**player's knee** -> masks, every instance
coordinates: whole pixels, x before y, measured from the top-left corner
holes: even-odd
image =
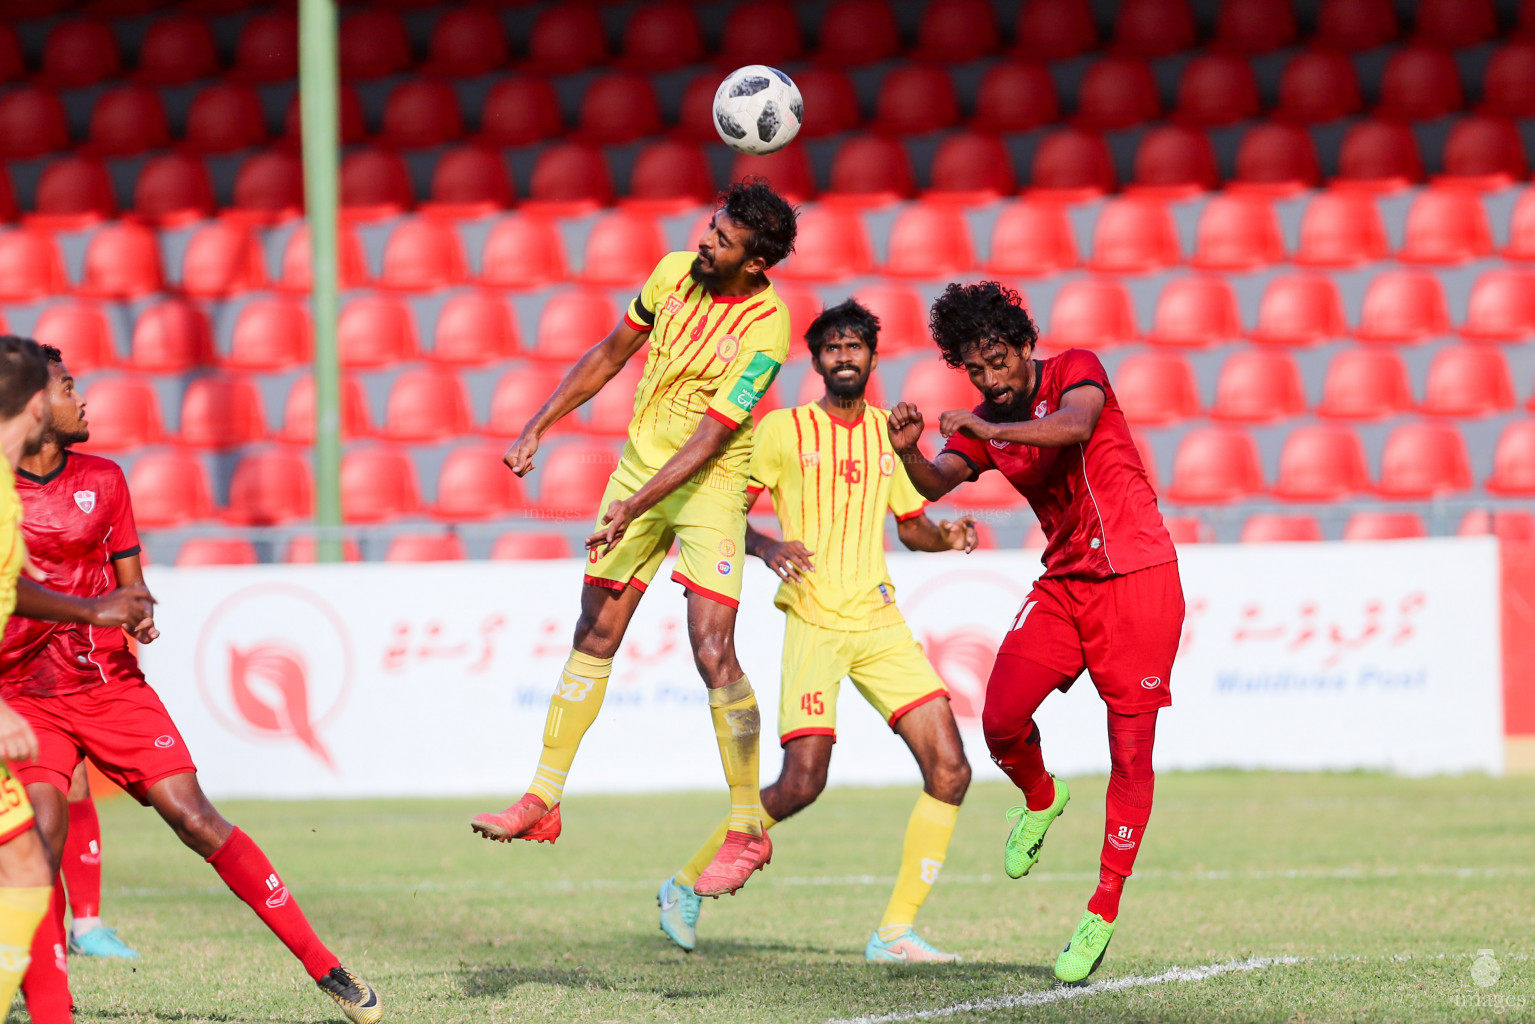
[[[1032,718],[1022,718],[1008,710],[988,701],[982,716],[983,735],[993,753],[1010,749],[1018,742],[1027,739],[1038,742],[1038,730]]]
[[[228,834],[229,826],[212,806],[206,805],[179,808],[170,822],[173,829],[186,845],[199,853],[210,854],[220,846]]]
[[[927,789],[932,796],[946,803],[958,804],[962,801],[970,783],[972,774],[970,765],[962,753],[944,755],[932,768],[929,774]]]
[[[794,812],[801,810],[815,802],[824,790],[826,783],[826,772],[823,768],[818,770],[810,770],[794,774],[784,780],[785,795]]]
[[[714,681],[732,673],[739,674],[733,644],[728,636],[706,636],[698,639],[694,649],[695,662],[699,672],[707,680]],[[725,681],[734,682],[733,678]]]

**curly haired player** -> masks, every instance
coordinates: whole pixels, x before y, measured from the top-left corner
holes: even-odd
[[[1101,964],[1115,927],[1124,880],[1130,875],[1150,815],[1154,782],[1152,756],[1157,710],[1170,704],[1170,674],[1181,632],[1184,602],[1174,547],[1163,523],[1154,493],[1102,364],[1090,351],[1070,350],[1048,359],[1033,359],[1038,333],[1017,292],[995,282],[949,285],[930,310],[930,330],[948,366],[964,369],[983,400],[975,409],[943,411],[939,426],[948,444],[931,462],[917,449],[925,419],[909,402],[891,412],[889,434],[919,492],[932,501],[986,471],[997,470],[1029,501],[1047,538],[1043,573],[1019,611],[999,651],[987,690],[982,726],[993,758],[1026,797],[1005,846],[1005,870],[1018,879],[1035,865],[1048,828],[1070,800],[1067,786],[1045,770],[1034,712],[1051,690],[1068,690],[1085,668],[1107,706],[1111,765],[1099,886],[1054,969],[1063,982],[1081,982]]]

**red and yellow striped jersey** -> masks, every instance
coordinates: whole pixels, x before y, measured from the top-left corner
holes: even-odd
[[[890,443],[887,431],[888,411],[868,406],[855,424],[831,416],[816,403],[769,412],[759,424],[748,489],[753,494],[770,490],[784,540],[800,540],[811,552],[815,570],[798,583],[784,581],[774,603],[815,625],[842,630],[868,630],[901,622],[884,555],[884,523],[887,509],[903,520],[923,513],[924,504]]]
[[[16,606],[18,578],[26,559],[26,548],[22,529],[23,519],[23,506],[16,490],[14,473],[8,462],[0,457],[0,631],[4,627]]]
[[[655,473],[688,440],[705,414],[737,429],[730,441],[700,475],[699,480],[724,489],[744,488],[754,435],[750,414],[787,359],[790,334],[789,313],[771,285],[753,297],[717,297],[688,273],[696,253],[676,252],[662,259],[624,316],[633,329],[650,332],[649,353],[635,401],[624,458],[647,473]]]

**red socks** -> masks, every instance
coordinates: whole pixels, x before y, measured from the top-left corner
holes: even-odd
[[[84,800],[69,804],[69,829],[64,848],[61,868],[67,892],[69,907],[75,919],[100,917],[101,883],[101,867],[100,824],[94,801],[90,796]]]
[[[73,1006],[68,986],[67,967],[67,952],[64,927],[65,898],[61,879],[56,875],[49,909],[35,933],[31,949],[31,961],[22,983],[22,989],[33,1024],[73,1024]]]
[[[1111,923],[1116,919],[1125,880],[1125,876],[1119,874],[1106,867],[1101,867],[1099,885],[1088,902],[1087,909],[1090,913],[1096,913]]]
[[[1025,795],[1030,810],[1044,810],[1054,801],[1054,783],[1045,768],[1041,750],[1039,729],[1031,718],[1047,694],[1068,681],[1068,676],[1018,655],[1003,653],[998,655],[988,685],[983,713],[983,730],[993,760]]]
[[[1088,908],[1112,922],[1117,914],[1124,879],[1130,875],[1151,813],[1155,779],[1152,761],[1156,719],[1156,711],[1133,715],[1122,715],[1110,712],[1108,716],[1109,743],[1112,767],[1106,795],[1106,829],[1100,858],[1102,867],[1099,886]]]
[[[240,828],[235,828],[223,845],[207,860],[234,893],[249,906],[300,961],[312,979],[319,979],[340,963],[338,958],[326,948],[316,935],[299,906],[258,846]]]

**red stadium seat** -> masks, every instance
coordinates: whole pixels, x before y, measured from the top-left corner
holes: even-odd
[[[1484,190],[1498,190],[1527,178],[1529,169],[1518,128],[1510,121],[1501,117],[1475,115],[1458,119],[1451,129],[1443,154],[1444,182]]]
[[[464,125],[457,94],[446,80],[430,77],[408,78],[392,89],[384,106],[381,142],[390,146],[408,149],[437,147],[457,140],[464,134]]]
[[[528,44],[529,69],[544,74],[562,74],[576,71],[605,62],[608,58],[605,30],[596,5],[570,4],[542,8],[532,26]]]
[[[1483,101],[1479,109],[1483,113],[1499,117],[1520,118],[1535,116],[1535,42],[1528,40],[1514,40],[1498,48],[1487,62],[1482,82]]]
[[[1222,271],[1241,271],[1255,269],[1280,262],[1286,257],[1279,221],[1272,205],[1266,198],[1256,195],[1228,194],[1213,197],[1204,205],[1198,225],[1195,250],[1191,263],[1198,268]]]
[[[1423,164],[1416,140],[1409,126],[1399,121],[1368,119],[1353,124],[1344,137],[1339,158],[1339,172],[1334,184],[1371,191],[1386,192],[1403,190],[1424,178]]]
[[[563,127],[558,99],[549,80],[540,76],[521,74],[499,79],[492,88],[481,111],[482,141],[495,146],[521,146],[551,138],[561,133]]]
[[[194,536],[182,541],[174,565],[179,568],[256,564],[260,561],[253,543],[242,537],[222,537]]]
[[[1285,515],[1269,513],[1256,513],[1249,516],[1244,523],[1240,537],[1240,543],[1267,543],[1318,542],[1324,540],[1320,522],[1312,515]]]
[[[1187,123],[1205,126],[1228,125],[1256,117],[1260,109],[1258,84],[1248,60],[1233,53],[1212,52],[1194,58],[1184,67],[1179,80],[1175,117]]]
[[[93,235],[86,247],[84,269],[79,291],[83,294],[104,298],[133,299],[164,290],[164,282],[157,239],[153,230],[139,223],[124,221],[104,226]]]
[[[534,164],[531,183],[531,198],[555,212],[582,212],[613,203],[614,191],[606,159],[601,149],[586,143],[566,142],[551,145],[541,151]]]
[[[423,206],[423,212],[455,218],[469,218],[489,215],[512,206],[515,201],[515,191],[505,159],[498,150],[479,144],[469,144],[452,149],[442,155],[434,168],[430,188],[430,202]]]
[[[1303,265],[1323,267],[1349,267],[1384,259],[1389,251],[1383,220],[1372,196],[1364,192],[1343,191],[1321,193],[1311,200],[1303,214],[1299,247],[1293,261]]]
[[[366,447],[347,452],[343,458],[340,473],[341,506],[344,520],[353,523],[385,522],[416,513],[421,505],[415,467],[408,454],[398,448],[386,447]]]
[[[990,247],[989,273],[1022,276],[1044,276],[1077,266],[1078,256],[1071,223],[1063,204],[1031,199],[1013,201],[1003,207],[994,223]]]
[[[537,506],[548,517],[588,519],[599,505],[609,477],[618,464],[618,452],[609,445],[570,441],[555,448],[543,459]]]
[[[1422,519],[1415,513],[1402,512],[1360,511],[1351,515],[1344,528],[1342,539],[1351,542],[1423,538],[1428,535]]]
[[[0,232],[0,302],[29,302],[47,295],[61,293],[68,288],[62,253],[53,237],[41,231],[22,229]]]
[[[853,135],[839,146],[832,163],[827,198],[856,202],[861,205],[881,205],[912,196],[915,191],[915,176],[906,150],[897,137],[881,134]]]
[[[307,226],[299,225],[289,236],[283,251],[279,289],[306,293],[312,290],[311,252]],[[343,225],[338,233],[338,271],[341,289],[352,289],[361,287],[368,282],[368,271],[361,243],[355,232]]]
[[[739,66],[756,63],[779,66],[801,59],[803,51],[797,12],[787,0],[757,0],[738,5],[731,10],[725,24],[721,58],[728,65]]]
[[[1535,276],[1524,270],[1489,270],[1481,275],[1472,287],[1468,305],[1468,315],[1460,330],[1461,336],[1474,340],[1514,341],[1525,339],[1535,332]]]
[[[564,279],[566,271],[562,238],[555,222],[546,218],[521,214],[514,214],[497,221],[487,238],[482,256],[482,282],[489,286],[503,288],[528,288],[541,286]]]
[[[1424,42],[1440,46],[1460,48],[1474,45],[1491,39],[1498,35],[1497,17],[1492,0],[1419,0],[1415,12],[1415,37]]]
[[[206,313],[198,306],[185,299],[164,298],[143,309],[134,324],[131,340],[131,363],[137,369],[150,372],[181,373],[198,366],[207,365],[213,361],[212,331]]]
[[[179,438],[183,444],[206,448],[230,448],[253,443],[264,439],[267,433],[260,392],[254,381],[242,376],[211,375],[196,378],[189,382],[182,398]]]
[[[35,213],[28,215],[28,223],[38,228],[56,230],[78,230],[103,220],[115,218],[117,211],[115,193],[109,172],[102,162],[92,157],[70,155],[50,162],[39,177],[35,195]]]
[[[659,223],[653,218],[634,211],[618,211],[604,216],[593,224],[586,241],[581,279],[586,283],[601,286],[639,288],[669,250]]]
[[[1157,426],[1195,417],[1201,413],[1197,381],[1192,367],[1180,353],[1151,351],[1129,355],[1117,367],[1114,379],[1115,395],[1126,418],[1136,426]]]
[[[1436,353],[1428,372],[1423,412],[1458,417],[1484,416],[1513,409],[1516,399],[1508,362],[1501,350],[1477,344],[1442,348]]]
[[[172,450],[144,452],[134,463],[126,474],[129,491],[133,496],[134,514],[139,527],[151,529],[169,528],[211,517],[213,511],[210,482],[201,460],[189,453]]]
[[[823,62],[833,65],[857,65],[875,62],[894,56],[901,48],[900,31],[892,7],[884,0],[836,0],[824,9],[817,34],[819,46],[817,55]]]
[[[1109,200],[1100,209],[1094,229],[1093,249],[1088,265],[1094,270],[1111,273],[1144,273],[1176,265],[1181,260],[1176,228],[1169,207],[1161,200],[1148,197],[1131,197]]]
[[[352,145],[364,141],[368,132],[361,100],[356,90],[343,81],[340,88],[339,101],[340,135],[343,145]],[[302,110],[299,96],[296,92],[290,101],[284,120],[284,142],[296,148],[301,145],[302,133]]]
[[[416,358],[419,348],[414,320],[409,306],[400,299],[387,295],[365,295],[352,300],[341,311],[338,328],[338,346],[342,364],[351,367],[379,367]]]
[[[1310,503],[1321,503],[1341,501],[1369,491],[1370,483],[1365,452],[1361,439],[1351,428],[1335,425],[1319,424],[1296,427],[1287,434],[1280,455],[1278,477],[1274,490],[1275,496],[1285,500]]]
[[[1492,474],[1485,483],[1486,490],[1499,494],[1524,496],[1535,495],[1535,420],[1525,419],[1509,423],[1501,433],[1494,454]]]
[[[913,403],[930,418],[936,420],[937,416],[947,410],[972,408],[980,398],[963,370],[953,369],[938,360],[926,359],[915,363],[909,367],[902,384],[900,401]]]
[[[465,6],[446,9],[434,23],[428,45],[428,59],[422,70],[428,73],[460,77],[477,77],[499,71],[509,66],[511,59],[504,26],[496,12],[490,7]]]
[[[934,0],[924,7],[918,30],[917,55],[923,59],[957,63],[973,61],[996,52],[1001,43],[995,8],[985,0]]]
[[[1033,157],[1030,182],[1032,189],[1054,194],[1065,201],[1084,201],[1112,191],[1118,186],[1112,156],[1102,136],[1094,132],[1069,128],[1050,133],[1041,141]]]
[[[509,304],[492,293],[468,292],[452,296],[442,307],[437,318],[431,355],[437,362],[467,366],[478,365],[513,357],[519,348],[518,333],[513,312]]]
[[[775,286],[775,290],[785,305],[790,316],[791,332],[791,353],[794,358],[807,354],[808,350],[803,339],[803,331],[822,311],[824,304],[819,295],[810,288],[779,282]],[[927,315],[924,306],[919,317],[925,344]],[[891,289],[904,290],[906,286],[891,281],[889,285]]]
[[[92,107],[85,150],[101,156],[129,156],[165,147],[171,142],[166,111],[159,93],[148,86],[124,84],[100,94]]]
[[[1132,190],[1139,194],[1174,199],[1189,198],[1201,192],[1217,189],[1221,183],[1214,150],[1208,137],[1200,129],[1173,124],[1153,127],[1143,135],[1136,149]]]
[[[1189,276],[1173,280],[1164,287],[1158,297],[1152,330],[1147,340],[1158,345],[1193,347],[1216,345],[1242,336],[1242,328],[1234,290],[1225,279],[1217,276]]]
[[[169,153],[151,157],[140,170],[134,189],[134,210],[144,219],[156,222],[162,227],[174,227],[211,216],[215,205],[212,179],[201,158],[181,153]]]
[[[873,266],[872,248],[863,222],[854,211],[833,206],[818,206],[806,210],[799,218],[795,253],[776,268],[777,276],[795,280],[834,281],[869,273]]]
[[[1134,342],[1138,332],[1133,308],[1129,294],[1116,279],[1104,278],[1081,278],[1069,281],[1057,291],[1051,311],[1047,342],[1052,349],[1081,348],[1097,349]]]
[[[467,555],[463,540],[456,534],[431,534],[407,533],[392,537],[383,560],[388,563],[423,563],[466,560]]]
[[[89,448],[94,451],[125,451],[157,443],[163,439],[161,408],[155,389],[145,379],[135,376],[111,376],[91,383],[85,391],[88,407],[90,430]]]
[[[804,119],[799,137],[816,138],[856,129],[862,124],[862,116],[854,86],[846,71],[841,68],[811,65],[797,70],[794,79],[804,102]],[[703,75],[705,110],[713,103],[714,75]],[[717,137],[712,127],[712,117],[705,117],[702,128],[707,134],[701,137],[710,141]],[[692,122],[688,107],[684,103],[683,118],[685,125]]]
[[[1199,516],[1182,516],[1164,515],[1164,522],[1170,537],[1177,546],[1188,544],[1214,542],[1215,537],[1212,529]]]
[[[1470,262],[1491,256],[1493,248],[1490,225],[1478,194],[1466,190],[1451,188],[1432,188],[1419,193],[1414,199],[1407,216],[1405,243],[1397,258],[1405,262],[1448,265]]]
[[[253,82],[272,82],[296,78],[298,71],[298,23],[294,13],[287,11],[254,14],[243,25],[236,43],[233,77]]]
[[[1288,0],[1227,0],[1220,5],[1217,15],[1214,47],[1225,51],[1248,54],[1265,53],[1291,45],[1296,41],[1298,33],[1294,13]]]
[[[49,85],[60,88],[77,88],[120,76],[122,70],[117,44],[110,24],[104,20],[84,19],[66,19],[56,22],[48,34],[44,44],[39,80]]]
[[[294,536],[288,543],[283,556],[283,562],[290,564],[312,564],[318,561],[318,544],[315,536]],[[362,562],[361,550],[356,540],[346,539],[342,541],[342,557],[345,562]]]
[[[59,97],[51,91],[40,87],[25,85],[0,95],[0,156],[9,159],[30,159],[69,148],[69,135],[65,111]]]
[[[32,335],[39,343],[59,348],[72,373],[79,375],[110,367],[117,362],[112,327],[104,308],[95,302],[67,302],[50,306],[42,311],[32,329]]]
[[[1117,7],[1114,26],[1114,47],[1118,50],[1148,57],[1160,57],[1194,46],[1196,34],[1193,12],[1187,0],[1124,0]]]
[[[437,368],[412,368],[404,371],[393,381],[386,404],[383,435],[391,439],[410,442],[433,442],[470,433],[473,427],[468,392],[462,380],[453,371]]]
[[[401,222],[395,227],[384,247],[382,273],[378,283],[382,287],[421,292],[456,286],[467,282],[469,275],[466,257],[460,240],[451,223],[430,218],[415,218]]]
[[[1098,30],[1095,17],[1088,0],[1031,0],[1021,5],[1015,29],[1018,53],[1043,60],[1057,60],[1076,56],[1098,48]]]
[[[309,460],[297,452],[274,448],[269,451],[253,451],[240,457],[229,480],[229,505],[223,510],[226,519],[256,527],[273,527],[309,517],[315,510],[315,486],[310,478]]]
[[[677,0],[657,0],[637,6],[629,16],[623,35],[622,50],[624,65],[639,69],[667,71],[699,62],[703,58],[705,49],[702,26],[692,6]],[[751,63],[755,61],[737,61],[736,63]]]
[[[661,213],[670,212],[709,202],[714,192],[713,172],[704,151],[698,144],[682,140],[664,139],[649,143],[638,154],[631,172],[627,200],[631,205]]]
[[[955,87],[949,73],[941,64],[911,63],[898,66],[885,75],[881,82],[877,98],[873,126],[879,130],[900,134],[917,134],[951,127],[959,121],[960,111]]]
[[[213,83],[202,88],[195,97],[187,117],[184,143],[194,150],[207,153],[226,153],[263,146],[268,138],[260,97],[250,84],[232,81]]]
[[[981,80],[976,98],[976,112],[972,124],[977,130],[991,132],[1021,132],[1030,131],[1058,120],[1060,115],[1056,88],[1047,67],[1036,60],[1016,58],[996,62],[989,66]]]
[[[340,71],[343,77],[354,80],[381,78],[404,71],[413,64],[408,32],[399,15],[392,11],[361,9],[345,14],[342,18],[338,35]]]
[[[509,370],[500,377],[492,395],[490,413],[483,432],[494,437],[512,438],[518,436],[565,376],[563,368],[533,364]],[[626,367],[609,385],[605,386],[591,402],[593,413],[606,404],[622,409],[621,417],[615,416],[613,425],[593,426],[592,432],[620,435],[625,432],[632,414],[634,393],[639,383],[638,374]],[[568,432],[572,423],[568,419],[552,427],[548,434],[556,435]]]
[[[12,26],[7,22],[0,30],[0,82],[10,82],[19,80],[25,77],[27,73],[25,59],[20,40]]]
[[[1398,29],[1395,9],[1391,0],[1323,0],[1318,18],[1316,40],[1319,44],[1347,50],[1361,50],[1374,48],[1397,38]]]
[[[609,334],[618,322],[620,314],[607,292],[595,289],[571,289],[551,296],[544,305],[540,315],[534,352],[540,357],[563,362],[574,361]]]
[[[853,296],[879,319],[878,352],[884,356],[926,349],[929,343],[926,306],[918,292],[909,286],[896,282],[882,282],[861,288]],[[810,319],[796,320],[791,309],[791,322],[796,333],[802,335],[810,323]]]
[[[658,133],[662,129],[659,100],[648,76],[637,72],[616,71],[594,78],[584,92],[579,109],[578,126],[581,137],[590,142],[601,144],[621,144]]]
[[[1156,84],[1149,64],[1139,57],[1124,55],[1109,55],[1099,59],[1087,69],[1078,91],[1075,121],[1079,127],[1104,130],[1129,127],[1160,118],[1161,111]]]
[[[1260,494],[1265,488],[1257,447],[1251,435],[1236,427],[1209,427],[1192,430],[1181,438],[1175,458],[1173,482],[1166,493],[1174,502],[1194,504],[1211,504],[1232,502]]]
[[[1211,418],[1252,423],[1269,423],[1301,415],[1306,412],[1306,397],[1299,366],[1290,354],[1280,349],[1254,349],[1234,352],[1223,363],[1217,380],[1215,402],[1210,411]]]
[[[1390,498],[1424,500],[1470,489],[1472,485],[1469,459],[1463,438],[1454,426],[1441,423],[1413,423],[1396,427],[1388,436],[1383,449],[1378,491]]]
[[[522,509],[525,504],[521,480],[513,474],[503,462],[501,449],[482,445],[471,445],[457,448],[447,454],[439,474],[437,487],[438,501],[433,511],[435,517],[449,521],[491,519]]]
[[[286,398],[280,439],[289,443],[309,445],[314,441],[316,417],[316,390],[313,376],[307,374],[294,382]],[[343,438],[348,440],[367,437],[373,434],[366,393],[361,381],[349,375],[343,375],[340,382],[341,432]]]
[[[774,189],[791,202],[801,202],[814,198],[816,191],[813,172],[804,146],[790,146],[764,156],[749,156],[739,153],[733,158],[729,180],[738,181],[749,175],[759,175],[767,179]]]
[[[275,150],[253,154],[241,164],[234,182],[232,212],[249,220],[259,222],[287,219],[301,215],[304,207],[304,194],[302,164],[298,156],[289,152]]]
[[[953,206],[934,204],[914,204],[899,211],[891,230],[888,258],[883,268],[884,273],[891,276],[933,278],[958,276],[969,272],[975,264],[968,224],[961,210]]]
[[[1275,113],[1279,118],[1306,123],[1326,123],[1356,114],[1362,109],[1363,104],[1357,72],[1346,54],[1337,50],[1313,49],[1299,52],[1286,63],[1280,82],[1279,105]]]
[[[215,75],[219,69],[218,51],[212,32],[207,22],[199,18],[173,15],[161,18],[150,25],[138,48],[136,78],[150,85],[180,85]]]
[[[1521,193],[1516,203],[1510,219],[1510,231],[1509,244],[1503,253],[1504,259],[1527,261],[1535,261],[1535,188],[1526,188]]]
[[[1363,340],[1405,343],[1421,341],[1433,336],[1447,334],[1450,330],[1446,301],[1440,279],[1427,271],[1404,270],[1383,272],[1371,280],[1365,292],[1362,316],[1354,335]]]
[[[515,561],[570,558],[573,554],[573,548],[568,538],[561,534],[553,533],[534,533],[516,531],[504,533],[495,541],[490,556],[493,561]]]
[[[1329,365],[1324,380],[1323,397],[1317,411],[1323,417],[1367,420],[1391,417],[1410,411],[1414,404],[1405,363],[1396,352],[1373,348],[1357,348],[1338,352]]]
[[[242,306],[234,324],[229,355],[224,361],[225,365],[242,370],[263,371],[283,370],[308,364],[313,359],[313,331],[307,303],[288,297],[259,298]]]
[[[1291,123],[1275,121],[1256,125],[1243,134],[1236,156],[1236,176],[1230,187],[1284,196],[1316,187],[1320,182],[1320,166],[1314,142],[1305,128]]]
[[[1439,45],[1413,43],[1394,52],[1386,66],[1381,84],[1381,101],[1377,109],[1381,116],[1414,120],[1436,118],[1461,110],[1465,103],[1453,55]]]
[[[214,222],[198,228],[188,242],[182,262],[181,290],[188,295],[203,298],[222,298],[237,293],[264,288],[266,283],[263,253],[259,242],[249,229],[236,223]]]
[[[341,167],[341,201],[348,217],[355,222],[378,220],[394,217],[414,206],[415,197],[409,169],[402,158],[393,151],[370,147],[351,152],[344,157]]]
[[[1502,540],[1524,542],[1535,541],[1535,513],[1518,510],[1499,510],[1492,512],[1481,509],[1472,509],[1465,514],[1457,531],[1458,536],[1477,536],[1492,535]]]
[[[1306,274],[1275,277],[1269,284],[1260,303],[1258,324],[1252,333],[1253,340],[1265,343],[1303,346],[1346,335],[1348,331],[1336,282],[1329,276]]]

